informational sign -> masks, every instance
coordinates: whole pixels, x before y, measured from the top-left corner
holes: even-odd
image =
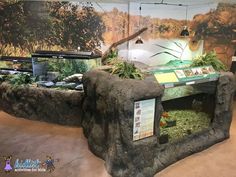
[[[159,83],[168,82],[178,82],[179,81],[174,72],[170,72],[168,73],[160,73],[155,75],[155,76]]]
[[[218,72],[217,74],[212,66],[203,66],[201,67],[193,67],[174,69],[168,69],[157,71],[154,74],[155,77],[157,81],[161,84],[180,83],[189,83],[186,85],[190,85],[191,83],[195,83],[195,81],[200,80],[204,80],[218,78]]]
[[[155,99],[150,99],[146,100],[138,101],[134,102],[134,112],[133,135],[133,139],[134,141],[142,139],[153,135],[154,133],[154,125],[155,107]]]

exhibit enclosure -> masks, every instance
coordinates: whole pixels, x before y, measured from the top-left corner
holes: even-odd
[[[108,173],[115,177],[151,177],[173,163],[190,155],[201,151],[230,137],[229,131],[232,119],[233,100],[236,86],[234,73],[236,20],[236,4],[230,1],[226,3],[219,1],[208,2],[201,0],[197,2],[193,0],[175,2],[162,0],[158,2],[148,1],[126,1],[118,0],[113,2],[101,1],[86,2],[78,1],[28,1],[18,0],[0,2],[0,72],[0,109],[14,116],[64,125],[82,127],[90,149],[95,155],[103,159]]]

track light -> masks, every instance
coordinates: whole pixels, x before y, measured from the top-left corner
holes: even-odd
[[[135,43],[136,44],[143,44],[143,41],[139,35],[138,38]],[[140,27],[141,15],[141,5],[140,3],[139,12],[139,29],[140,31]]]
[[[135,43],[136,44],[143,44],[143,42],[140,36],[139,36]]]
[[[184,26],[183,30],[181,31],[180,36],[185,37],[189,36],[189,32],[187,26]]]
[[[187,25],[187,21],[188,9],[188,5],[186,5],[186,18],[185,19],[186,23],[185,21],[186,24],[180,34],[181,37],[185,37],[189,36],[189,33]]]

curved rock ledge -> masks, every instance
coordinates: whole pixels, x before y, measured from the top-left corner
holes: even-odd
[[[229,137],[229,130],[232,118],[232,112],[233,94],[235,86],[234,76],[229,73],[222,73],[217,84],[217,89],[215,97],[215,108],[214,119],[210,128],[204,131],[189,136],[181,140],[171,143],[160,145],[158,138],[160,133],[159,126],[160,116],[159,114],[162,108],[161,101],[160,101],[163,94],[163,88],[155,82],[147,81],[123,80],[100,71],[93,71],[84,75],[83,79],[85,91],[85,99],[83,105],[84,116],[82,124],[86,138],[87,136],[90,149],[97,155],[105,160],[107,171],[115,177],[128,177],[132,176],[141,177],[151,177],[159,171],[173,163],[187,156],[205,149],[210,146]],[[149,99],[150,98],[156,98],[156,108],[154,136],[148,138],[133,142],[132,138],[133,132],[133,117],[134,111],[133,104],[135,100]]]
[[[65,125],[70,125],[77,126],[81,125],[81,118],[82,112],[81,108],[84,94],[80,92],[74,91],[57,90],[42,88],[24,86],[14,87],[11,85],[3,82],[0,86],[0,109],[12,115],[29,119],[33,120],[37,120]]]

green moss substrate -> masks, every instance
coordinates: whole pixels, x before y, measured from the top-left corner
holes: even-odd
[[[180,139],[190,134],[192,134],[203,130],[209,127],[211,120],[210,116],[207,114],[203,112],[197,112],[193,110],[174,110],[168,112],[171,119],[176,119],[176,126],[166,128],[161,127],[160,130],[160,135],[167,134],[169,135],[169,142],[172,142],[178,139]]]

